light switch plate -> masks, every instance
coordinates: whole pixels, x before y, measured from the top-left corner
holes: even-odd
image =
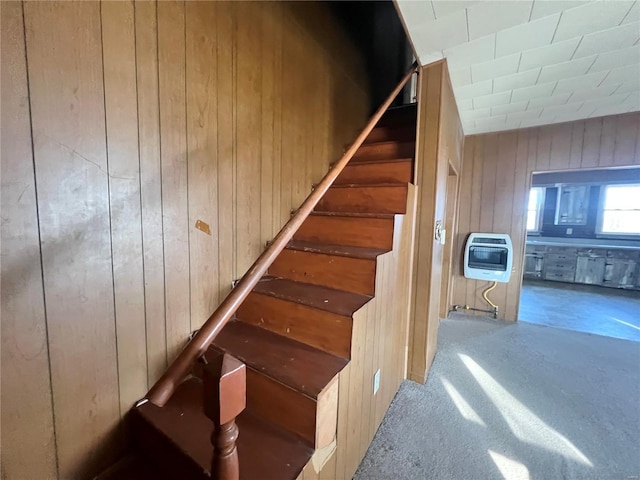
[[[378,369],[374,375],[373,394],[375,395],[379,389],[380,383],[380,369]]]
[[[567,228],[566,230],[566,234],[569,235],[571,235],[573,233],[573,229],[571,228]]]

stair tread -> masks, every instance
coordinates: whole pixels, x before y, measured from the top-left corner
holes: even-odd
[[[330,382],[347,364],[348,360],[333,355],[305,344],[270,331],[241,321],[233,321],[228,323],[214,341],[212,346],[216,349],[231,354],[243,362],[249,367],[297,391],[315,399]]]
[[[314,211],[309,214],[315,216],[327,216],[350,217],[375,218],[384,218],[386,219],[393,218],[395,214],[379,213],[350,212],[342,212],[320,211]]]
[[[340,315],[346,316],[350,316],[368,302],[372,297],[365,295],[338,290],[325,287],[298,282],[282,278],[270,277],[266,276],[261,279],[253,290],[254,292],[275,297]]]
[[[390,163],[400,163],[408,161],[413,162],[414,159],[412,157],[398,156],[393,156],[378,158],[365,155],[361,156],[355,156],[349,161],[345,167],[346,168],[350,166],[371,164]],[[329,167],[334,168],[335,163],[331,163]]]
[[[352,183],[346,184],[335,184],[330,187],[335,189],[342,188],[379,188],[402,187],[406,187],[407,183],[403,182],[404,183],[374,183],[356,184]]]
[[[326,244],[294,240],[289,243],[286,248],[301,251],[356,258],[365,259],[375,259],[380,255],[388,252],[388,249],[382,249],[365,247],[349,246]]]
[[[237,445],[240,467],[240,480],[252,480],[257,478],[274,479],[295,479],[312,456],[313,449],[291,434],[258,417],[249,410],[246,410],[235,419],[239,429]],[[204,415],[202,383],[199,379],[192,377],[181,384],[166,405],[161,408],[147,402],[136,409],[141,417],[164,435],[172,440],[179,450],[187,454],[204,471],[209,472],[213,449],[210,440],[214,424]]]

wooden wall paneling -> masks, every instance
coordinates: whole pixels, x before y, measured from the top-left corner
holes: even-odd
[[[552,134],[556,127],[554,126],[541,127],[541,135],[538,136],[537,157],[536,164],[536,170],[541,172],[550,170],[550,162],[552,138]]]
[[[472,199],[474,199],[471,204],[470,213],[469,231],[464,236],[465,245],[467,236],[471,232],[480,232],[481,206],[479,200],[482,196],[483,178],[483,171],[485,156],[485,137],[476,137],[476,146],[474,150],[473,167],[473,171],[465,170],[472,175]],[[467,296],[474,295],[478,285],[478,281],[474,280],[470,280],[467,284]],[[464,165],[462,170],[465,171]]]
[[[470,159],[469,164],[464,166],[464,171],[461,168],[459,182],[460,187],[457,198],[457,224],[454,241],[453,252],[452,278],[457,275],[461,275],[463,271],[463,253],[465,245],[466,237],[465,233],[471,220],[471,208],[461,209],[459,205],[462,201],[466,205],[471,204],[470,200],[472,192],[472,181],[474,150],[477,142],[465,142],[463,157]],[[453,282],[452,287],[452,298],[466,298],[466,285],[459,282]]]
[[[598,160],[598,166],[611,166],[614,162],[614,155],[616,135],[617,117],[612,116],[602,118],[602,126],[600,142],[600,148]]]
[[[218,145],[217,70],[216,53],[217,47],[216,30],[210,27],[215,24],[217,17],[217,2],[186,2],[185,7],[186,37],[186,118],[187,123],[189,227],[191,231],[189,249],[191,292],[191,329],[197,329],[208,319],[219,303],[218,240],[219,236],[217,216],[218,212]],[[199,229],[195,227],[198,221],[207,225]]]
[[[100,22],[100,5],[96,3],[47,3],[25,2],[24,7],[34,149],[46,309],[59,474],[60,478],[81,478],[89,476],[101,467],[97,462],[97,450],[111,443],[113,430],[120,417],[110,233],[108,171],[105,138],[105,120]]]
[[[336,459],[334,479],[339,479],[346,478],[347,458],[346,451],[346,447],[348,443],[349,419],[350,388],[349,388],[351,369],[351,364],[348,364],[339,375],[338,419],[337,424],[336,443],[337,447],[335,455]]]
[[[138,127],[134,10],[132,2],[107,2],[101,4],[107,150],[108,162],[112,253],[117,343],[120,408],[122,416],[147,392],[147,368],[144,281],[142,243],[141,197]]]
[[[640,121],[637,116],[625,115],[617,118],[617,126],[615,138],[615,145],[613,155],[613,164],[617,166],[634,164],[634,160],[638,163],[637,156],[640,152],[636,152],[636,146],[635,139],[640,137],[639,133],[640,125]]]
[[[511,218],[511,224],[509,229],[513,245],[524,245],[524,241],[526,226],[526,203],[528,199],[529,183],[528,168],[528,148],[529,144],[527,132],[519,131],[514,133],[517,137],[514,177],[514,183]],[[507,284],[507,300],[504,312],[504,318],[515,318],[518,310],[520,287],[524,264],[524,248],[518,250],[514,249],[514,256],[512,276],[516,282],[512,281]]]
[[[261,104],[261,146],[260,157],[261,161],[260,172],[261,190],[260,209],[260,223],[261,227],[260,244],[260,250],[264,247],[265,242],[271,240],[275,235],[273,218],[275,212],[273,208],[274,187],[274,148],[275,98],[274,94],[276,77],[275,73],[276,39],[274,16],[275,6],[271,3],[261,3],[261,39],[262,81],[260,98]]]
[[[352,346],[350,367],[348,420],[346,450],[346,463],[345,478],[352,478],[359,463],[359,451],[361,447],[359,440],[361,417],[364,392],[363,391],[363,376],[362,372],[366,347],[364,340],[366,336],[366,320],[369,308],[369,304],[367,304],[353,315],[354,320],[352,334]]]
[[[531,174],[538,171],[617,166],[628,166],[640,164],[636,145],[640,136],[637,125],[640,121],[640,114],[634,113],[549,126],[525,129],[503,134],[489,134],[467,137],[462,179],[464,185],[470,168],[474,169],[472,178],[489,175],[496,169],[487,156],[479,163],[476,153],[481,149],[486,155],[490,151],[480,145],[491,143],[496,136],[500,136],[497,153],[498,175],[504,175],[504,170],[514,165],[513,176],[513,187],[502,191],[498,186],[496,198],[488,196],[484,185],[481,193],[473,189],[469,198],[461,193],[459,197],[459,211],[471,210],[470,218],[474,218],[474,210],[494,210],[494,227],[502,225],[506,214],[510,217],[506,227],[514,245],[514,267],[510,281],[506,286],[506,296],[499,288],[492,297],[498,301],[502,318],[516,321],[519,305],[526,236],[525,228],[526,208],[531,181]],[[477,286],[475,281],[465,279],[459,271],[454,271],[454,303],[486,308],[481,296],[484,281]],[[459,234],[461,238],[478,229],[470,222],[465,226],[465,219],[461,216]]]
[[[273,95],[274,99],[273,106],[273,140],[272,175],[273,182],[272,187],[272,236],[276,235],[284,225],[281,192],[282,188],[281,173],[282,150],[283,146],[282,125],[282,108],[284,92],[283,63],[283,8],[281,3],[273,2],[269,14],[273,24],[271,32],[273,36]]]
[[[585,130],[584,135],[581,168],[597,167],[599,163],[600,149],[600,143],[602,132],[602,118],[598,118],[594,119],[585,120]]]
[[[512,132],[509,132],[498,135],[498,144],[495,195],[494,199],[495,205],[504,205],[504,208],[495,209],[493,220],[493,226],[490,232],[503,233],[509,233],[511,229],[512,211],[508,208],[514,195],[514,176],[516,167],[513,152],[517,150],[517,135]],[[500,309],[504,309],[507,303],[507,284],[503,283],[498,283],[496,289],[491,292],[491,297],[493,302],[498,305]]]
[[[262,79],[261,49],[255,47],[262,42],[261,15],[259,5],[247,2],[237,2],[236,90],[237,100],[236,105],[236,173],[237,178],[236,189],[236,274],[239,279],[248,269],[262,250],[261,233],[261,131],[262,103],[261,99]]]
[[[134,4],[135,14],[135,28],[139,151],[142,237],[144,277],[144,299],[146,314],[146,350],[148,370],[148,385],[150,386],[160,377],[167,365],[167,347],[165,326],[164,257],[164,247],[160,150],[160,135],[158,90],[157,20],[156,3],[136,0]]]
[[[298,71],[298,75],[292,76],[290,95],[294,106],[289,113],[291,116],[290,133],[285,141],[291,144],[292,185],[291,192],[290,208],[297,209],[310,192],[311,184],[307,178],[308,153],[305,140],[307,134],[308,116],[309,118],[308,93],[309,85],[305,82],[310,61],[305,54],[305,44],[312,48],[312,45],[307,44],[308,40],[304,35],[297,23],[290,19],[291,33],[299,40],[287,45],[285,61],[293,63],[294,68]],[[304,104],[304,108],[299,107]]]
[[[1,305],[2,328],[1,333],[1,413],[2,435],[0,450],[3,478],[55,478],[57,474],[56,453],[47,336],[47,323],[44,298],[36,191],[27,82],[22,4],[18,2],[1,2],[0,6],[1,64],[1,145],[1,199],[2,211],[1,248],[2,252],[1,273],[2,280]]]
[[[585,129],[585,121],[572,122],[571,148],[570,153],[569,168],[581,168],[584,133]],[[538,131],[532,129],[532,133]]]
[[[554,127],[551,136],[551,146],[550,153],[549,168],[553,170],[560,170],[569,168],[571,153],[571,141],[566,141],[572,137],[573,126],[570,124],[561,124]]]
[[[280,170],[280,222],[282,226],[289,220],[291,208],[298,208],[292,204],[292,194],[294,178],[295,147],[293,130],[296,123],[296,106],[293,92],[295,81],[295,72],[299,68],[291,52],[292,45],[296,42],[291,19],[283,6],[282,13],[283,22],[282,33],[281,78],[282,85],[281,110],[281,132],[282,136]]]
[[[409,379],[424,383],[427,369],[427,346],[428,336],[430,281],[440,281],[432,276],[433,232],[435,217],[435,199],[429,196],[435,194],[437,182],[438,127],[440,115],[440,109],[442,73],[442,63],[428,68],[422,68],[419,83],[418,134],[416,148],[416,182],[418,186],[418,207],[416,213],[417,224],[416,231],[412,295],[413,311],[409,352]]]
[[[218,115],[217,119],[218,129],[217,136],[218,179],[218,241],[219,297],[221,301],[231,289],[231,283],[235,278],[235,242],[234,238],[235,224],[234,204],[236,195],[235,146],[236,125],[234,104],[236,100],[233,74],[235,66],[235,36],[236,6],[234,2],[217,2],[216,7],[217,22],[216,26],[217,84],[217,105]]]
[[[444,227],[446,232],[445,237],[445,243],[443,259],[443,266],[439,314],[441,318],[446,318],[451,306],[450,302],[451,292],[451,276],[453,265],[454,246],[456,245],[455,230],[455,224],[457,208],[458,184],[458,177],[450,166],[447,179],[445,207],[445,220]]]

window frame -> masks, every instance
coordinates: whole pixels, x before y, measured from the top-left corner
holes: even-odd
[[[529,188],[526,205],[527,205],[525,220],[525,227],[527,235],[539,235],[542,230],[542,223],[546,194],[547,187],[543,186],[533,186]],[[534,210],[529,210],[529,202],[532,190],[537,189],[541,192],[538,198],[536,209],[535,225],[535,229],[531,230],[528,229],[527,226],[529,216],[529,212]]]
[[[596,225],[596,232],[595,230],[596,237],[605,237],[610,238],[614,237],[621,238],[636,239],[640,238],[640,233],[618,232],[604,232],[603,228],[605,212],[606,189],[612,187],[636,187],[640,189],[640,183],[613,183],[609,184],[604,184],[600,186],[599,198]]]

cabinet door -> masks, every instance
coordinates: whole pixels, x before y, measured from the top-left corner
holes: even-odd
[[[635,279],[636,261],[610,258],[607,261],[605,268],[604,280],[604,284],[609,286],[626,288],[633,287],[635,283]]]
[[[598,285],[602,285],[604,279],[605,269],[605,258],[579,257],[578,256],[576,269],[575,282],[578,283]]]

